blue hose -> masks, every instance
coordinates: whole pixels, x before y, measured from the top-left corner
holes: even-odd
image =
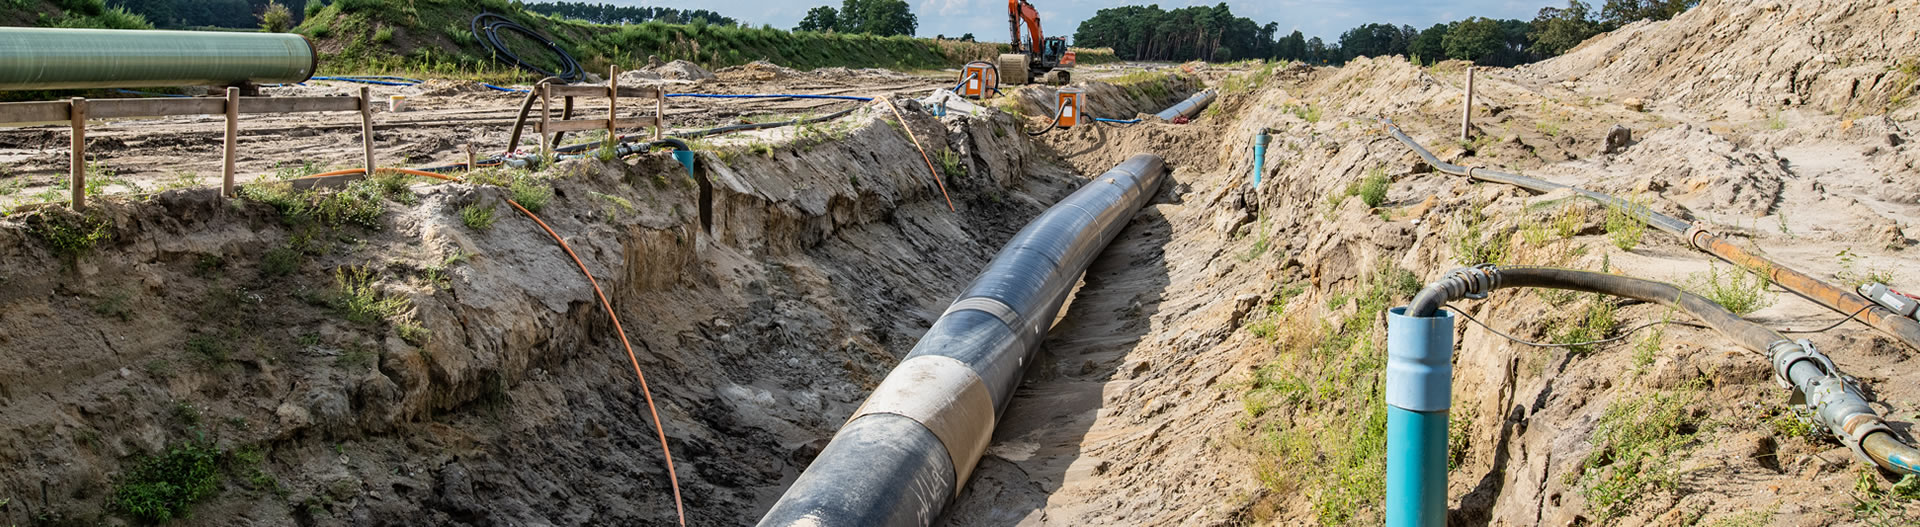
[[[808,99],[830,99],[864,101],[870,101],[874,98],[865,97],[838,95],[785,94],[714,94],[692,93],[668,93],[666,97],[727,98],[785,98]]]
[[[1127,119],[1127,120],[1100,118],[1096,117],[1091,119],[1097,122],[1099,122],[1122,124],[1134,124],[1142,121],[1139,119]]]
[[[121,89],[113,90],[118,93],[154,97],[189,98],[189,95],[177,94],[172,94]]]
[[[478,83],[485,87],[500,91],[512,93],[527,93],[529,90],[501,87],[486,83]]]
[[[365,78],[321,76],[316,76],[309,79],[314,80],[340,81],[389,86],[412,86],[419,83],[418,81],[412,82],[401,82],[381,80],[377,80]]]

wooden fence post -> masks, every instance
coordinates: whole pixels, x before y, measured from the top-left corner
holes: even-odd
[[[613,64],[609,71],[608,83],[609,105],[607,130],[608,136],[607,141],[610,143],[618,141],[617,127],[618,79],[619,67]]]
[[[472,143],[464,143],[462,147],[466,156],[466,171],[470,172],[477,169],[477,165],[475,152]]]
[[[1466,70],[1466,88],[1462,112],[1461,141],[1470,141],[1470,125],[1474,91],[1474,76],[1475,68],[1469,65]]]
[[[71,207],[75,210],[84,209],[86,198],[86,177],[85,132],[87,114],[86,99],[81,97],[72,97],[69,102],[69,117],[71,125],[71,157],[70,164]]]
[[[551,152],[550,132],[551,128],[551,95],[550,84],[544,82],[539,85],[541,101],[541,127],[539,132],[541,147],[541,155],[546,158]]]
[[[373,131],[371,123],[371,113],[370,90],[367,86],[361,86],[359,92],[359,107],[361,114],[363,137],[363,146],[365,171],[365,176],[369,178],[374,177],[376,167],[374,155],[373,136]]]
[[[656,90],[656,121],[654,131],[654,139],[657,141],[663,139],[665,125],[664,114],[664,110],[665,90],[663,86]]]
[[[226,91],[226,98],[225,105],[226,115],[223,158],[223,174],[221,195],[228,197],[235,196],[237,148],[237,140],[239,112],[240,91],[239,87],[228,87]]]

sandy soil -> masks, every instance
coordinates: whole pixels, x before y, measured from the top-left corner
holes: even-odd
[[[902,129],[883,106],[865,106],[818,134],[786,129],[725,139],[700,164],[719,189],[716,231],[695,233],[688,191],[665,156],[564,163],[546,172],[558,195],[546,216],[601,275],[653,381],[695,525],[752,524],[1008,235],[1081,181],[1140,151],[1165,156],[1172,179],[1094,264],[1033,364],[973,477],[941,525],[1214,525],[1379,523],[1379,457],[1357,457],[1377,402],[1383,322],[1354,297],[1397,268],[1423,284],[1491,249],[1506,264],[1557,265],[1683,283],[1725,266],[1656,231],[1626,250],[1610,243],[1605,210],[1589,203],[1436,174],[1376,125],[1388,117],[1444,158],[1640,198],[1656,209],[1706,224],[1802,271],[1840,283],[1875,273],[1901,286],[1920,276],[1909,236],[1920,201],[1912,120],[1890,80],[1842,99],[1816,80],[1790,85],[1798,103],[1750,97],[1800,61],[1748,63],[1749,76],[1691,74],[1748,60],[1684,47],[1655,62],[1625,41],[1705,34],[1728,46],[1754,35],[1709,17],[1794,25],[1884,68],[1898,49],[1853,44],[1863,19],[1897,35],[1911,24],[1901,7],[1806,13],[1784,3],[1720,0],[1663,24],[1637,24],[1540,66],[1481,71],[1473,141],[1457,141],[1463,63],[1418,67],[1396,57],[1358,60],[1342,68],[1199,68],[1155,93],[1090,82],[1091,98],[1113,117],[1158,109],[1205,85],[1254,74],[1188,125],[1086,126],[1028,138],[1037,118],[933,116],[908,108]],[[0,365],[0,463],[22,468],[0,474],[0,521],[103,518],[110,491],[138,457],[175,443],[213,422],[221,450],[259,449],[278,492],[233,472],[190,524],[658,524],[671,520],[664,470],[622,352],[577,273],[537,230],[508,216],[489,232],[462,227],[458,209],[502,195],[497,187],[417,184],[417,203],[385,201],[383,228],[337,230],[289,276],[264,274],[264,255],[302,235],[263,206],[186,190],[106,204],[115,237],[88,255],[62,258],[31,234],[39,216],[0,219],[0,354],[19,359]],[[1461,441],[1449,483],[1451,523],[1470,525],[1912,524],[1920,506],[1904,500],[1862,513],[1858,484],[1889,485],[1829,437],[1790,434],[1775,424],[1788,401],[1759,356],[1709,331],[1675,325],[1583,351],[1522,346],[1465,321],[1456,326],[1454,416]],[[1629,400],[1683,393],[1686,440],[1665,459],[1672,483],[1640,489],[1613,517],[1602,516],[1580,477],[1607,409]],[[1865,385],[1880,411],[1904,434],[1920,416],[1919,353],[1855,323],[1807,337]],[[390,126],[382,155],[451,161],[461,137],[503,137],[497,123],[517,98],[435,86],[406,118],[473,118],[468,124]],[[212,121],[103,125],[106,162],[135,161],[145,177],[212,164]],[[410,344],[385,326],[346,323],[316,298],[339,268],[373,265],[381,290],[411,299],[432,341]],[[858,70],[811,76],[758,64],[720,72],[701,89],[732,93],[922,91],[945,81]],[[1459,308],[1520,339],[1552,340],[1603,299],[1506,290]],[[284,122],[287,132],[254,132],[257,172],[274,151],[326,163],[350,163],[352,129]],[[4,130],[15,179],[58,173],[60,130]],[[818,113],[852,102],[675,103],[681,119],[704,126],[758,113]],[[1777,328],[1816,328],[1842,316],[1774,288],[1774,302],[1747,317]],[[1294,403],[1260,411],[1262,372],[1345,379]],[[904,131],[961,165],[946,181],[957,210],[950,211]],[[1277,130],[1259,188],[1251,185],[1250,141],[1261,127]],[[1621,329],[1671,316],[1648,304],[1610,304]],[[1392,182],[1376,207],[1345,190],[1372,172]],[[1046,115],[1047,90],[1025,87],[1011,94],[1023,116]],[[234,342],[226,358],[209,362],[189,344],[204,336]],[[1614,125],[1632,131],[1623,149],[1603,149]],[[1350,330],[1352,346],[1327,352],[1317,344]],[[1658,73],[1664,85],[1626,82],[1632,72]],[[1567,232],[1533,236],[1561,215]],[[1572,76],[1607,63],[1620,74]]]

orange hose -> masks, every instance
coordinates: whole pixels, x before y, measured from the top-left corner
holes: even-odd
[[[879,98],[883,100],[901,122],[901,126],[921,154],[930,172],[937,184],[951,211],[956,211],[953,205],[938,171],[934,167],[926,151],[912,131],[904,117],[891,100],[883,96]]]
[[[588,268],[572,249],[569,244],[536,215],[510,198],[502,198],[511,206],[538,224],[548,235],[554,239],[579,268],[588,280],[603,308],[613,323],[639,382],[665,456],[680,525],[685,526],[685,513],[676,473],[667,439],[647,382],[618,316],[612,308],[609,301]],[[389,171],[456,182],[463,181],[453,176],[417,170],[401,168],[381,167],[375,171]],[[307,177],[321,177],[366,173],[364,168],[355,168],[313,175]]]

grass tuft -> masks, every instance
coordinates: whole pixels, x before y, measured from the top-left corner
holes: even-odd
[[[116,487],[111,498],[113,508],[138,520],[159,523],[188,516],[192,505],[211,497],[218,491],[219,483],[218,467],[221,454],[210,442],[192,441],[171,446],[163,453],[140,459]]]
[[[1678,476],[1672,457],[1695,443],[1702,426],[1687,407],[1701,398],[1705,383],[1704,377],[1688,383],[1672,392],[1656,392],[1615,402],[1607,406],[1592,436],[1593,450],[1582,461],[1579,469],[1571,474],[1601,524],[1609,524],[1622,516],[1634,505],[1650,493],[1674,489]]]
[[[1768,290],[1768,281],[1761,273],[1743,268],[1737,268],[1723,273],[1716,265],[1710,265],[1709,271],[1694,273],[1682,284],[1684,289],[1704,297],[1739,315],[1744,315],[1772,305],[1778,298]]]
[[[1647,221],[1651,211],[1646,207],[1643,199],[1637,197],[1623,205],[1618,200],[1609,202],[1605,224],[1608,237],[1611,243],[1622,250],[1630,251],[1640,243],[1647,227]]]
[[[460,215],[464,225],[472,229],[482,231],[490,229],[495,221],[495,207],[490,203],[474,203],[460,209]]]

